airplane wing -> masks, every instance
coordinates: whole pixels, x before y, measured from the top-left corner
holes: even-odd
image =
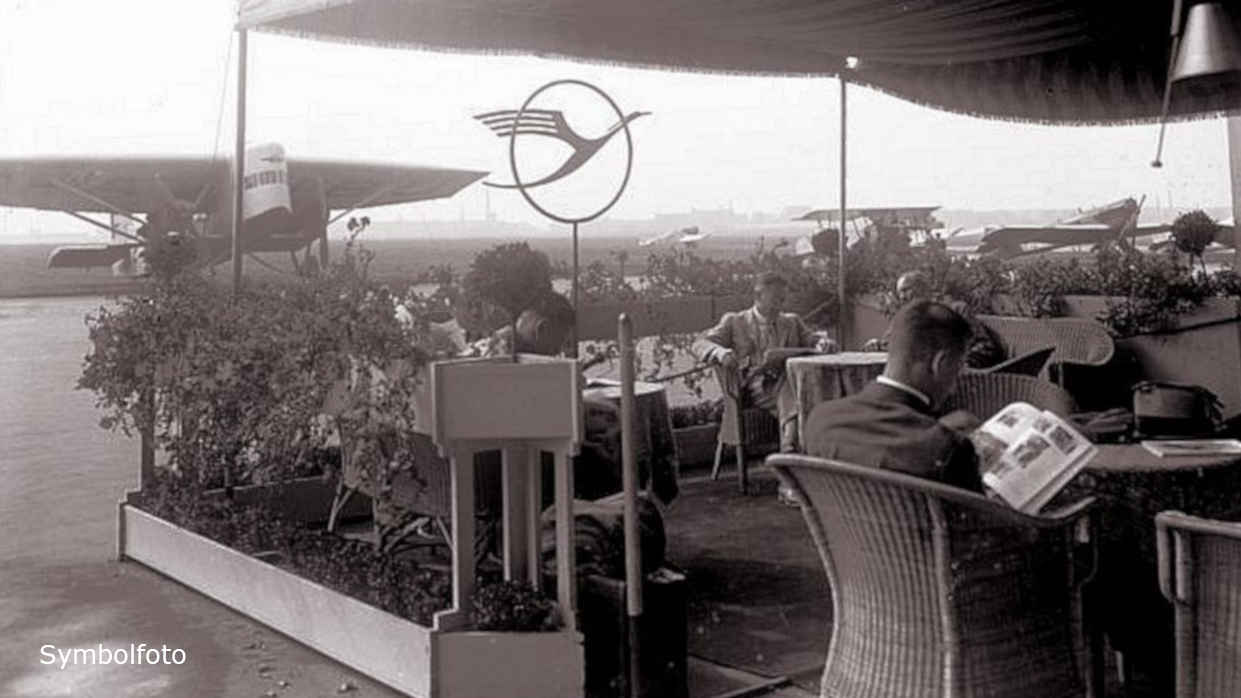
[[[679,238],[679,242],[684,243],[692,243],[700,241],[708,237],[711,233],[690,233],[683,235]]]
[[[405,203],[449,197],[489,173],[482,171],[386,163],[292,158],[288,160],[289,176],[294,186],[300,178],[317,178],[323,180],[328,209],[341,210]]]
[[[161,156],[145,157],[89,156],[83,157],[57,156],[28,158],[0,158],[0,205],[35,209],[86,212],[110,212],[112,206],[133,214],[155,211],[164,200],[162,190],[153,183],[157,178],[163,181],[178,199],[194,201],[202,190],[227,176],[231,161],[222,158]],[[409,165],[290,157],[288,161],[290,184],[295,187],[300,178],[317,178],[323,180],[328,208],[333,210],[386,205],[449,197],[488,173],[480,171]]]
[[[916,206],[912,207],[882,207],[850,208],[845,211],[848,218],[866,217],[876,221],[903,220],[910,222],[930,222],[929,217],[931,213],[939,209],[939,206]],[[817,221],[818,222],[838,220],[840,215],[839,209],[814,209],[792,220]]]
[[[48,268],[83,268],[109,266],[128,257],[130,250],[138,246],[134,244],[98,244],[96,245],[81,245],[63,246],[55,248],[50,255],[48,261]]]
[[[46,157],[0,159],[0,205],[24,208],[84,212],[110,212],[101,201],[131,213],[143,213],[156,210],[163,201],[162,193],[155,184],[155,178],[162,180],[178,199],[194,200],[202,189],[218,179],[229,167],[228,160],[190,157],[83,157],[58,156]]]

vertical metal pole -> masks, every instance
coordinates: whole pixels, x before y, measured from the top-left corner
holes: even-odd
[[[838,243],[838,344],[842,350],[847,348],[847,329],[846,280],[846,236],[845,225],[847,213],[846,188],[847,158],[847,80],[842,72],[840,76],[840,174],[840,219]]]
[[[571,333],[571,345],[569,356],[573,358],[578,358],[579,329],[579,321],[578,316],[580,311],[579,292],[579,251],[578,224],[575,220],[572,225],[572,276],[571,297],[574,313],[574,320]]]
[[[1228,147],[1231,181],[1231,202],[1234,225],[1232,242],[1234,247],[1234,257],[1233,268],[1241,271],[1241,116],[1227,116]]]
[[[622,313],[617,320],[621,361],[621,418],[624,513],[624,537],[628,639],[629,648],[627,677],[628,697],[635,698],[640,695],[640,636],[639,629],[642,613],[643,577],[641,567],[641,547],[638,529],[636,492],[638,479],[634,438],[635,390],[634,349],[632,323],[627,314]]]
[[[243,225],[243,183],[245,151],[246,101],[247,32],[246,28],[237,28],[239,41],[236,131],[233,174],[232,262],[233,280],[233,293],[235,298],[240,292],[242,279],[242,256],[241,233]]]

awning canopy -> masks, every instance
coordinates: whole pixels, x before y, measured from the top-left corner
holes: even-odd
[[[1170,45],[1171,0],[748,0],[241,0],[240,25],[251,29],[330,40],[446,51],[534,55],[678,70],[749,74],[833,76],[845,71],[845,57],[858,57],[857,69],[848,71],[848,79],[932,108],[992,118],[1070,124],[1151,121],[1159,116]],[[1241,84],[1175,97],[1171,113],[1181,116],[1207,115],[1241,108]]]

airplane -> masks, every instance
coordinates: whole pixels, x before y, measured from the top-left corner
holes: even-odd
[[[59,211],[110,232],[112,243],[63,246],[52,251],[47,264],[52,268],[83,268],[111,266],[116,275],[144,275],[145,250],[156,245],[191,243],[195,246],[201,265],[216,265],[232,258],[232,166],[228,159],[168,156],[146,157],[54,157],[0,158],[0,206]],[[245,153],[242,247],[244,253],[289,252],[296,270],[328,262],[327,226],[356,209],[449,197],[488,173],[480,171],[419,166],[287,157],[279,144],[252,145]],[[312,258],[310,248],[317,240],[320,244],[319,259]],[[108,223],[87,214],[110,214]],[[296,252],[305,249],[305,259],[299,264]]]
[[[700,232],[698,226],[692,226],[681,229],[679,232],[682,236],[677,241],[691,247],[696,246],[697,243],[705,239],[712,234],[708,232],[706,233]]]
[[[1062,221],[1048,225],[1013,225],[991,226],[959,236],[954,242],[959,245],[968,245],[977,240],[976,253],[1006,259],[1042,253],[1073,246],[1088,245],[1094,246],[1122,239],[1133,239],[1171,232],[1171,223],[1137,224],[1142,203],[1130,197],[1112,202],[1077,214]],[[1231,245],[1231,223],[1221,223],[1216,242]]]
[[[658,234],[654,236],[640,240],[637,244],[641,247],[647,247],[668,240],[679,232],[674,230]]]
[[[856,237],[873,237],[880,235],[918,233],[924,239],[935,230],[942,229],[945,225],[932,215],[938,206],[917,207],[883,207],[853,208],[845,210],[846,220],[852,227]],[[815,254],[834,254],[838,241],[836,229],[826,227],[825,223],[839,220],[841,212],[837,209],[815,209],[791,220],[798,221],[814,221],[819,225],[815,234],[804,236],[795,242],[793,255],[804,256]]]

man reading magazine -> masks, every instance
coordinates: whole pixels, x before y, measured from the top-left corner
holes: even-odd
[[[810,455],[904,472],[979,492],[983,490],[977,455],[967,433],[978,426],[978,419],[961,411],[939,418],[938,412],[952,391],[963,364],[971,330],[967,320],[942,303],[920,299],[904,306],[892,320],[888,360],[883,375],[858,393],[816,406],[806,420],[806,451]]]
[[[964,361],[970,330],[967,320],[944,304],[923,300],[905,305],[893,319],[888,361],[882,376],[857,394],[818,405],[807,418],[807,452],[811,455],[904,472],[979,492],[988,491],[1019,510],[1035,514],[1095,455],[1095,446],[1058,416],[1024,403],[1011,403],[981,426],[973,415],[959,411],[936,418],[946,398],[951,394]]]

